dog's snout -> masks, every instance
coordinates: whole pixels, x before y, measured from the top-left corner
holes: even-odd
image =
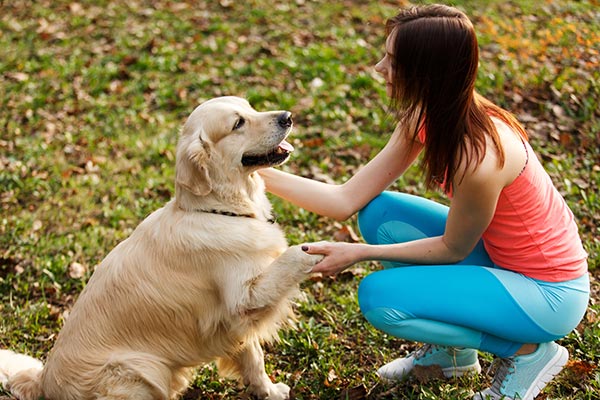
[[[293,122],[291,116],[293,115],[288,111],[284,111],[286,112],[281,113],[277,119],[278,124],[283,128],[287,128],[291,127]]]

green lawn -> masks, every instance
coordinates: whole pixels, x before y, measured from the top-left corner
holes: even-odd
[[[384,110],[387,102],[381,78],[372,69],[384,50],[383,23],[404,1],[302,0],[275,2],[265,0],[149,1],[11,1],[0,1],[0,296],[0,346],[44,357],[94,266],[146,216],[173,196],[175,146],[180,125],[198,103],[215,96],[229,94],[247,97],[257,110],[288,109],[294,113],[293,158],[281,168],[315,178],[343,182],[384,145],[394,124]],[[532,2],[468,0],[455,2],[471,16],[480,37],[481,61],[478,91],[515,113],[528,128],[533,146],[577,218],[589,259],[593,290],[589,311],[577,330],[560,342],[572,353],[570,364],[539,398],[598,399],[600,390],[600,293],[600,25],[598,0]],[[381,364],[414,349],[415,344],[385,336],[368,325],[359,312],[355,296],[359,280],[378,265],[365,262],[333,279],[314,279],[303,284],[305,296],[297,303],[298,329],[281,331],[281,342],[267,346],[267,368],[272,377],[290,384],[297,399],[469,399],[469,393],[489,384],[489,375],[456,380],[416,379],[390,386],[379,384],[373,371]],[[291,243],[319,240],[345,240],[348,228],[356,230],[354,219],[342,224],[309,213],[272,198],[279,220]],[[202,369],[185,399],[243,398],[232,382],[218,378],[213,366]],[[437,193],[425,191],[417,170],[410,170],[393,188],[446,201]],[[486,368],[492,358],[481,355]]]

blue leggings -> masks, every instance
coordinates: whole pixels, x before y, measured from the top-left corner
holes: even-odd
[[[544,282],[510,271],[493,264],[480,242],[469,256],[460,263],[445,265],[412,265],[383,261],[384,269],[370,274],[362,280],[358,292],[358,300],[363,315],[375,327],[395,337],[446,346],[474,348],[503,357],[513,356],[524,343],[542,343],[562,338],[575,328],[584,315],[589,299],[589,278],[588,273],[574,280],[561,282]],[[358,213],[359,230],[365,241],[372,244],[387,244],[404,242],[443,234],[449,207],[420,197],[394,192],[383,192]]]

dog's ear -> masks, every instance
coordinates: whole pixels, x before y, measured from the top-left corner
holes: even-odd
[[[180,185],[192,193],[197,196],[204,196],[211,192],[212,188],[211,180],[208,172],[207,165],[209,158],[209,153],[206,145],[199,139],[188,145],[183,140],[179,145],[179,150],[177,155],[176,170],[176,183]]]

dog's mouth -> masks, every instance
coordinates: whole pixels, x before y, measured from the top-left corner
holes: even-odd
[[[273,166],[281,164],[287,160],[294,149],[292,145],[284,139],[277,147],[265,154],[253,154],[247,153],[242,156],[242,165],[247,167],[266,166]]]

